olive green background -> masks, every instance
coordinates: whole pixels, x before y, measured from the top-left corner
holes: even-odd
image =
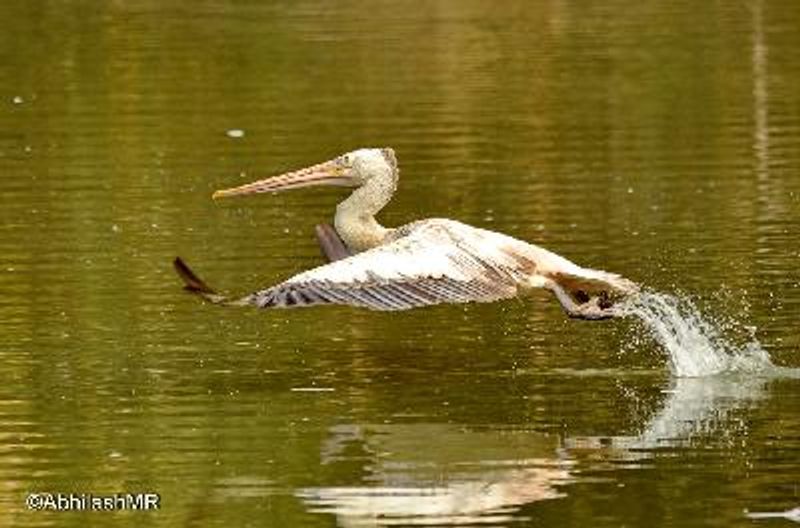
[[[800,386],[797,380],[741,376],[700,379],[671,379],[663,351],[633,319],[596,323],[567,320],[547,294],[492,305],[446,306],[390,315],[340,307],[267,312],[206,306],[181,291],[169,261],[180,254],[215,286],[242,294],[322,262],[313,237],[313,224],[330,220],[342,190],[321,189],[213,203],[211,191],[324,160],[361,146],[393,146],[402,168],[399,193],[380,218],[388,225],[441,215],[538,243],[581,264],[613,270],[658,290],[690,296],[728,339],[745,342],[754,335],[778,365],[800,367],[800,4],[794,1],[692,2],[481,2],[472,0],[345,2],[11,1],[0,3],[0,524],[4,526],[362,526],[418,523],[553,526],[750,526],[744,511],[782,511],[800,505]],[[154,490],[163,496],[159,512],[29,512],[23,498],[32,491],[105,493]]]

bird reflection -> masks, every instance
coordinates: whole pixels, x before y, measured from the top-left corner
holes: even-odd
[[[513,431],[501,429],[473,429],[447,424],[399,424],[368,426],[341,426],[333,428],[321,454],[323,465],[348,459],[344,454],[356,442],[369,456],[369,486],[319,487],[300,490],[298,494],[314,512],[334,513],[341,526],[354,527],[394,525],[465,524],[501,524],[522,518],[517,513],[520,505],[561,497],[559,486],[570,481],[569,461],[557,457],[558,441],[557,436],[528,431]]]
[[[356,486],[311,487],[299,490],[297,494],[313,512],[334,514],[340,526],[351,527],[404,525],[461,524],[503,525],[525,519],[523,506],[565,496],[571,483],[578,479],[572,472],[598,460],[638,460],[654,456],[659,448],[680,445],[698,436],[725,431],[731,427],[746,427],[730,416],[732,412],[767,398],[769,381],[763,378],[710,377],[674,379],[660,408],[646,421],[641,434],[628,436],[573,436],[564,438],[536,431],[489,427],[478,428],[447,424],[342,425],[331,428],[321,450],[322,464],[353,463],[355,450],[366,474]]]
[[[673,379],[670,388],[665,391],[668,395],[658,411],[646,421],[641,433],[637,435],[595,436],[576,436],[565,439],[564,447],[576,457],[583,453],[593,457],[614,460],[638,460],[652,457],[658,448],[683,446],[698,436],[704,436],[722,431],[731,432],[729,428],[744,428],[744,423],[729,419],[730,413],[765,399],[768,393],[769,378],[739,375],[721,375],[721,376]]]

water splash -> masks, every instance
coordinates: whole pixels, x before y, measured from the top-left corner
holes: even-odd
[[[681,377],[695,377],[708,376],[728,372],[756,372],[771,373],[778,369],[771,362],[769,356],[753,336],[741,345],[722,333],[724,326],[704,316],[690,299],[657,292],[642,292],[620,307],[624,315],[638,317],[644,325],[646,331],[655,338],[667,354],[672,374]]]

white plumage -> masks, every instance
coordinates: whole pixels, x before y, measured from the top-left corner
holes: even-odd
[[[346,304],[380,310],[400,310],[443,303],[490,302],[517,296],[521,290],[533,287],[548,287],[550,282],[566,282],[585,291],[607,288],[622,290],[636,288],[632,283],[614,274],[579,267],[566,259],[544,249],[504,235],[472,227],[456,221],[444,219],[431,219],[413,223],[394,230],[394,240],[344,259],[301,273],[277,285],[247,296],[243,301],[262,307],[307,306],[317,304]]]
[[[615,274],[581,267],[563,257],[537,246],[508,236],[447,219],[422,220],[393,229],[382,227],[374,217],[389,201],[396,188],[399,173],[392,149],[360,149],[324,163],[238,187],[216,192],[215,197],[274,191],[324,184],[357,187],[337,208],[335,233],[325,240],[325,244],[341,246],[329,252],[349,256],[299,274],[281,283],[246,296],[232,303],[271,307],[294,307],[324,304],[343,304],[379,310],[401,310],[443,303],[490,302],[517,296],[522,290],[537,287],[552,291],[570,316],[588,319],[600,319],[616,316],[610,296],[637,292],[636,284]],[[201,281],[181,260],[176,259],[176,268],[189,289],[215,302],[228,302]]]

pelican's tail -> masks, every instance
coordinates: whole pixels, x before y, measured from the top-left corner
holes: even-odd
[[[223,305],[239,304],[239,302],[230,300],[228,297],[218,293],[195,274],[189,267],[180,257],[176,257],[173,262],[174,268],[184,284],[184,289],[199,296],[212,303]]]

